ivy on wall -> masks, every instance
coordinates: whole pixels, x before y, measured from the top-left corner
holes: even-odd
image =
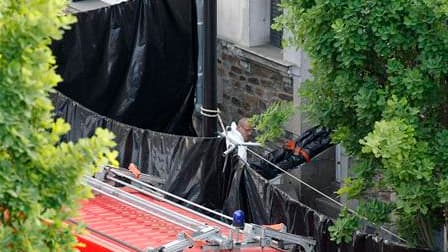
[[[277,19],[276,27],[288,29],[292,33],[286,43],[304,49],[312,59],[312,73],[314,78],[305,83],[300,93],[307,99],[307,111],[318,122],[335,130],[332,140],[343,145],[346,150],[357,159],[353,177],[348,179],[339,193],[361,201],[358,212],[377,224],[390,223],[414,246],[433,247],[432,230],[440,228],[444,220],[443,215],[448,209],[448,55],[448,2],[443,0],[406,0],[384,1],[282,0],[281,4],[285,13]],[[339,242],[348,241],[347,235],[358,227],[352,215],[343,212],[331,230],[333,238]],[[395,198],[390,202],[378,200],[370,204],[366,196],[377,191],[391,191]]]

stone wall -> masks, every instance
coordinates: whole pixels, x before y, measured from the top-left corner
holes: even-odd
[[[246,48],[224,40],[218,40],[217,54],[218,60],[217,70],[218,100],[218,106],[222,112],[222,118],[227,125],[243,116],[249,117],[262,112],[273,102],[282,100],[291,101],[297,98],[295,92],[298,87],[294,87],[294,77],[298,83],[309,77],[307,64],[296,65],[280,60],[264,57],[254,48]],[[298,168],[290,171],[295,177],[307,182],[316,188],[330,195],[335,191],[335,153],[334,148],[330,148],[313,159],[311,163],[305,164]],[[279,176],[276,183],[292,197],[298,199],[332,217],[336,217],[338,212],[337,208],[316,193],[289,176]],[[296,118],[302,126],[304,131],[314,125]],[[295,129],[294,134],[300,134]],[[287,134],[289,138],[294,136]]]
[[[244,116],[248,117],[265,111],[266,108],[274,102],[282,100],[293,101],[293,79],[289,74],[290,64],[283,62],[268,59],[246,48],[240,47],[230,42],[222,40],[218,40],[217,52],[218,64],[217,63],[218,106],[222,111],[222,115],[224,122],[228,124],[232,121]]]

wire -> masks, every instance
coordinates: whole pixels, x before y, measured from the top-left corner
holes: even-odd
[[[320,195],[329,200],[340,207],[345,207],[343,204],[327,195],[316,188],[285,170],[281,168],[277,165],[268,160],[261,155],[252,150],[248,148],[246,149],[257,157],[266,162],[277,169],[281,171],[293,179],[302,184],[303,184]],[[406,243],[408,243],[408,241],[400,236],[385,228],[369,221],[366,217],[362,216],[352,209],[347,207],[347,210],[351,213],[362,219],[367,221],[375,226],[380,228],[381,230],[398,239]]]

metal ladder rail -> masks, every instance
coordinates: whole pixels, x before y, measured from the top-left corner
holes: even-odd
[[[138,190],[138,191],[147,195],[158,199],[166,202],[174,206],[179,207],[183,209],[202,216],[203,215],[198,212],[171,201],[160,196],[155,193],[156,192],[183,202],[212,214],[223,218],[229,221],[232,221],[232,217],[223,214],[219,212],[213,210],[191,201],[185,199],[181,197],[168,192],[164,190],[143,182],[137,179],[125,174],[122,172],[106,165],[104,177],[118,183],[122,185],[128,186],[132,188],[137,190],[136,186],[132,186],[132,185],[121,180],[115,179],[111,176],[108,176],[109,173],[111,173],[124,178],[128,179],[134,183],[140,186],[145,187]],[[222,221],[224,226],[230,226]],[[216,221],[221,222],[221,221],[214,219],[211,220]],[[207,216],[206,218],[211,218]]]
[[[87,184],[95,191],[117,200],[123,203],[145,212],[158,217],[164,220],[182,227],[195,232],[208,227],[208,226],[203,223],[183,215],[181,215],[167,208],[162,207],[150,202],[144,200],[127,192],[121,190],[99,180],[91,177],[85,177]]]
[[[294,244],[300,245],[306,252],[310,252],[314,251],[314,248],[317,242],[313,238],[297,235],[292,234],[280,231],[273,230],[259,225],[253,224],[245,224],[244,229],[244,233],[247,233],[253,236],[257,236],[261,241],[265,238],[274,239],[281,241],[285,243]]]
[[[261,226],[253,224],[245,224],[244,230],[236,229],[232,226],[208,216],[207,216],[168,200],[157,194],[159,193],[166,194],[170,197],[170,193],[158,188],[151,186],[112,168],[105,168],[105,174],[103,174],[103,179],[108,179],[138,191],[149,196],[159,199],[174,206],[179,207],[192,213],[198,215],[214,222],[227,227],[235,231],[256,239],[258,244],[267,238],[271,244],[271,239],[279,240],[291,244],[296,244],[302,246],[306,252],[312,252],[316,243],[312,238],[300,236],[274,230]],[[201,227],[196,225],[194,229],[188,228],[188,225],[182,224],[182,225],[178,222],[173,222],[170,214],[167,220],[190,230],[194,231],[200,237],[208,236],[210,238],[223,241],[228,244],[228,242],[233,243],[219,234],[219,229],[210,227],[206,225]],[[171,249],[177,248],[180,246],[186,246],[191,243],[191,239],[178,239],[167,246],[161,251],[176,251]],[[113,193],[128,194],[133,197],[135,197],[138,202],[151,203],[111,186],[96,179],[90,178],[88,179],[94,181],[98,184],[104,185]],[[121,180],[114,178],[110,173],[130,180],[137,183],[142,186],[148,187],[146,190],[139,188]],[[173,213],[183,220],[186,218],[184,216],[162,207],[150,203],[158,208],[162,208],[167,210]],[[250,247],[256,244],[240,244],[244,247],[248,246]],[[202,223],[190,218],[193,222],[201,224]],[[201,207],[213,212],[214,211],[202,206]],[[129,205],[129,201],[121,201],[125,203]],[[180,197],[185,202],[191,202]],[[155,251],[148,248],[148,251]],[[153,193],[155,188],[157,192]],[[226,248],[230,248],[227,244]],[[187,224],[191,224],[189,221]]]
[[[167,203],[171,205],[201,217],[215,223],[217,225],[226,227],[230,229],[234,227],[226,223],[196,211],[187,207],[171,201],[156,193],[153,193],[143,188],[138,187],[115,178],[108,176],[107,178],[110,180],[135,190],[143,194],[154,198]],[[125,176],[123,177],[127,178],[129,177]],[[133,179],[130,176],[129,179]]]

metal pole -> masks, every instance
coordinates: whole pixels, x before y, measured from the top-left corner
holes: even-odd
[[[443,251],[448,251],[448,239],[447,241],[448,236],[447,223],[446,221],[445,224],[443,226]]]
[[[203,108],[210,110],[217,110],[217,78],[216,74],[217,64],[216,50],[217,30],[217,9],[216,0],[204,0],[204,29],[205,33],[204,50],[204,91]],[[202,135],[207,137],[216,136],[217,130],[217,118],[204,116],[202,123]]]
[[[203,99],[204,97],[203,93],[204,83],[204,41],[205,43],[204,34],[204,0],[196,0],[197,20],[197,26],[198,48],[198,59],[197,63],[198,65],[197,69],[198,73],[197,75],[196,96],[196,111],[200,114],[200,108],[203,104]]]
[[[448,251],[448,210],[446,207],[443,212],[445,221],[443,227],[442,233],[443,237],[442,242],[443,242],[442,247],[443,251]]]

